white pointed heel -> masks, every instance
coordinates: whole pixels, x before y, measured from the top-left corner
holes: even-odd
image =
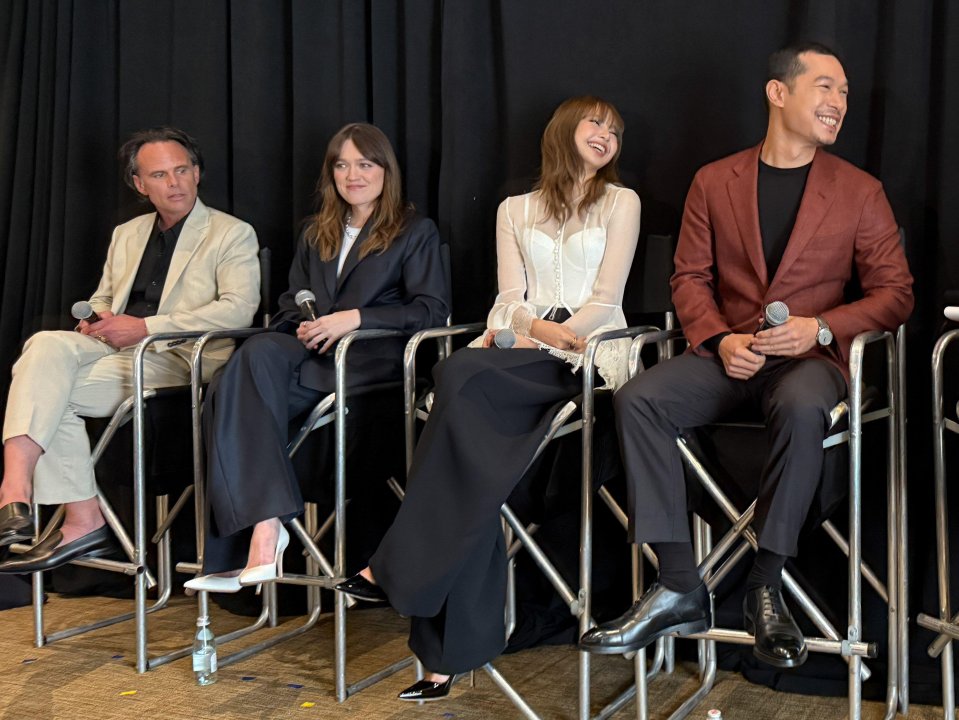
[[[219,593],[237,593],[241,588],[240,578],[239,574],[231,576],[217,575],[212,574],[198,577],[184,583],[185,588],[192,591],[203,591]]]
[[[250,586],[273,581],[282,576],[282,568],[283,554],[289,543],[289,533],[281,524],[275,552],[274,563],[262,565],[244,569],[240,574],[238,579],[241,586]]]

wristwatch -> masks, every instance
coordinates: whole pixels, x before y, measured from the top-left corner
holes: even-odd
[[[831,344],[833,340],[833,334],[829,326],[821,316],[815,316],[815,320],[817,321],[819,327],[817,337],[818,344],[822,346],[827,346]]]

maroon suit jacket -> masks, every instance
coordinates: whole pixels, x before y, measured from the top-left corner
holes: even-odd
[[[687,198],[675,259],[675,273],[671,279],[673,302],[693,352],[707,356],[711,354],[701,343],[722,332],[755,333],[766,304],[778,300],[786,303],[792,316],[823,316],[836,338],[829,348],[814,347],[806,356],[823,357],[835,364],[848,379],[848,356],[851,342],[858,333],[868,330],[893,330],[907,319],[913,307],[912,280],[898,234],[898,227],[880,182],[855,166],[824,151],[816,151],[792,233],[775,276],[768,278],[759,225],[757,190],[760,145],[704,166],[697,172]],[[848,304],[844,299],[844,290],[856,267],[864,297]]]

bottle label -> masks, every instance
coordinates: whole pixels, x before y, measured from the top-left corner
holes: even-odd
[[[209,655],[201,653],[194,653],[192,659],[193,671],[208,674],[216,671],[216,660],[215,655]]]

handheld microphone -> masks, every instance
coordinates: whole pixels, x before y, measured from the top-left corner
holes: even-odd
[[[72,316],[79,321],[86,321],[92,324],[100,321],[101,319],[93,309],[90,303],[86,301],[77,301],[72,305],[71,312]]]
[[[757,332],[782,325],[789,319],[789,311],[787,305],[781,301],[775,301],[768,304],[764,310],[764,319],[758,328]]]
[[[515,344],[516,340],[515,332],[509,328],[504,328],[497,331],[494,336],[494,343],[497,348],[506,349],[512,348]]]
[[[316,299],[314,293],[308,289],[302,289],[295,294],[295,302],[299,308],[301,313],[305,319],[312,321],[317,319],[317,315],[315,301]]]

